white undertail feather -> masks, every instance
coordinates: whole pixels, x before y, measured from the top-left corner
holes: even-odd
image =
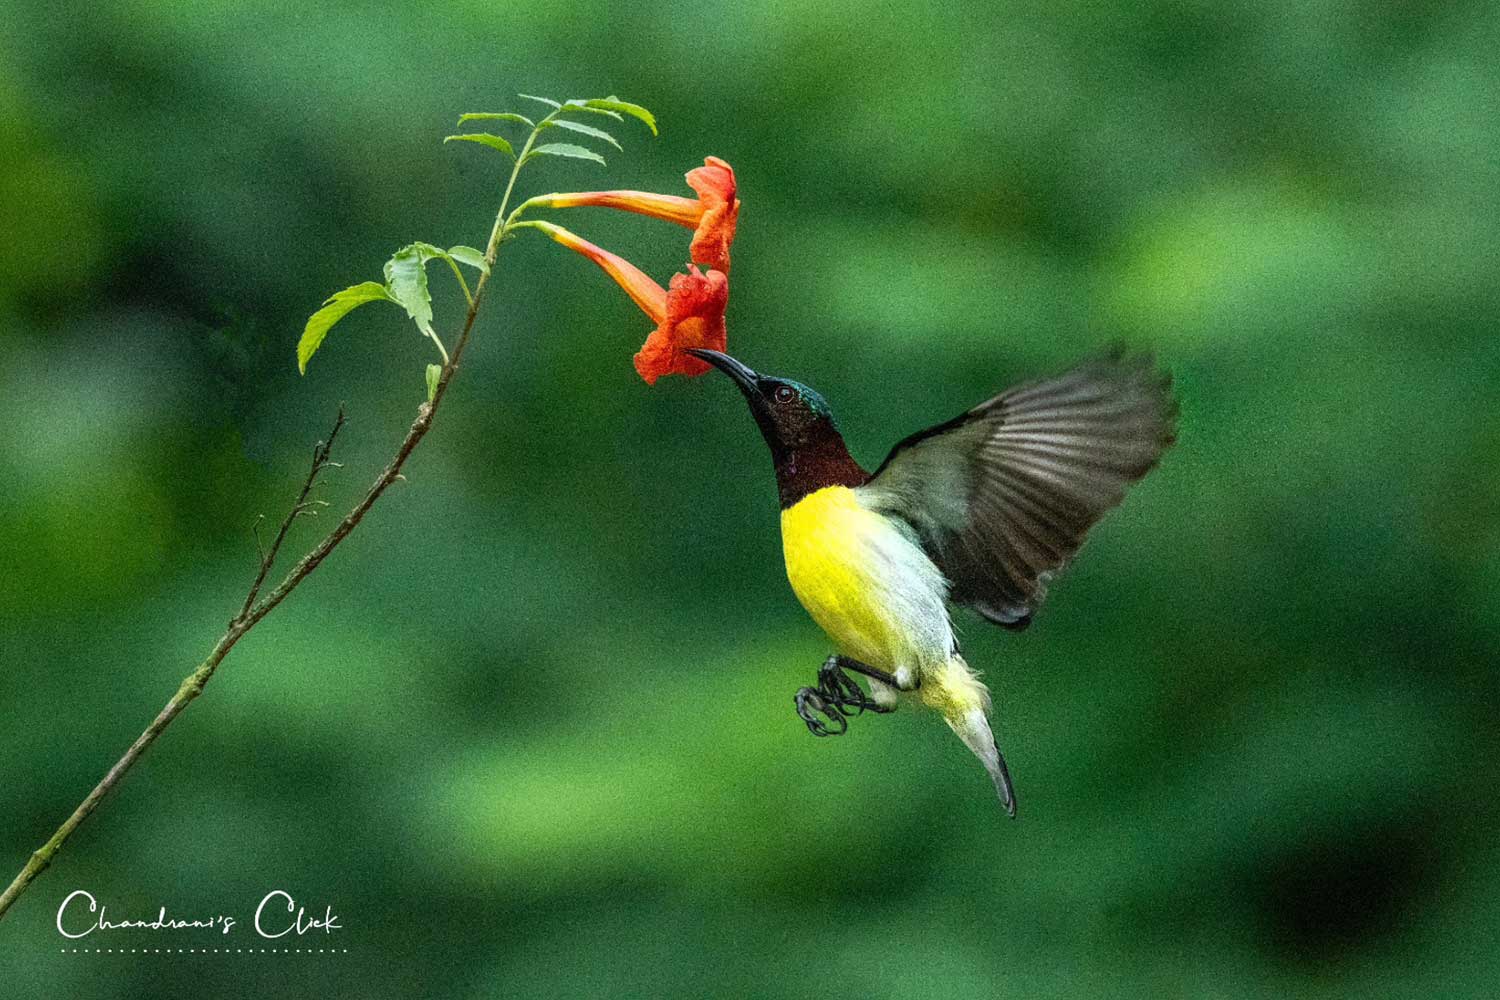
[[[924,674],[921,695],[923,702],[940,711],[950,728],[978,758],[991,778],[1001,803],[1012,816],[1015,812],[1015,803],[1008,776],[988,719],[992,705],[988,689],[960,654],[954,653],[941,668]]]
[[[1002,805],[1013,815],[1014,805],[1004,766],[986,714],[978,709],[971,709],[960,718],[950,715],[944,717],[950,727],[979,759],[990,776]]]

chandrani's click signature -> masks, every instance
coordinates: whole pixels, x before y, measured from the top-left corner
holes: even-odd
[[[118,930],[215,930],[224,935],[230,934],[239,924],[238,918],[226,914],[183,916],[171,915],[163,904],[153,917],[114,919],[108,916],[107,907],[86,890],[78,889],[69,894],[58,908],[56,919],[57,931],[67,939],[79,939],[94,933]],[[258,936],[265,939],[276,939],[291,935],[300,936],[313,932],[333,933],[344,929],[329,904],[319,916],[298,904],[290,893],[275,888],[266,894],[255,908],[250,924]]]

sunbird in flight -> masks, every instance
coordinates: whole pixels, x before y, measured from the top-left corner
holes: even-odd
[[[942,424],[911,435],[898,443],[872,475],[852,459],[823,396],[796,381],[757,373],[723,352],[692,348],[688,352],[719,369],[738,385],[771,451],[779,491],[785,564],[792,590],[838,649],[820,667],[817,687],[802,687],[795,695],[796,712],[816,736],[845,733],[848,715],[891,712],[904,699],[933,707],[986,768],[1007,814],[1016,816],[1015,791],[989,722],[991,694],[960,653],[947,603],[967,606],[1003,628],[1024,630],[1044,597],[1049,580],[1071,560],[1093,524],[1122,500],[1126,489],[1153,468],[1176,435],[1170,375],[1158,373],[1150,356],[1127,358],[1119,350],[1083,363],[1062,375],[1019,385]],[[846,670],[868,678],[868,696]]]

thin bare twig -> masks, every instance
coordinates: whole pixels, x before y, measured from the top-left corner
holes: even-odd
[[[261,550],[259,570],[236,619],[244,619],[251,610],[262,586],[293,523],[309,502],[308,497],[322,471],[330,465],[331,452],[336,438],[345,423],[344,409],[340,404],[334,424],[326,440],[317,442],[313,450],[311,467],[296,501],[288,511],[269,550]]]

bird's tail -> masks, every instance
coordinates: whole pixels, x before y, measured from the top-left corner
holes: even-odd
[[[991,703],[988,689],[960,655],[955,654],[935,672],[924,672],[921,693],[924,701],[941,712],[949,726],[979,759],[991,777],[1001,804],[1013,819],[1016,815],[1016,799],[1004,759],[999,750],[988,719]]]

